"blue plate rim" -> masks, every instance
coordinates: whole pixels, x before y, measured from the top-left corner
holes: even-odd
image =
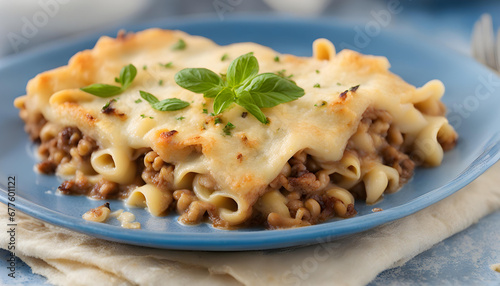
[[[108,240],[144,246],[184,250],[226,251],[255,250],[273,249],[326,242],[344,236],[364,231],[383,224],[405,217],[425,208],[449,196],[470,183],[500,159],[500,136],[496,136],[481,155],[464,170],[462,174],[453,179],[447,184],[431,191],[408,202],[377,213],[363,215],[361,220],[354,218],[335,221],[334,228],[326,223],[300,228],[266,231],[264,240],[261,231],[239,232],[226,231],[223,238],[220,233],[177,233],[166,236],[165,233],[143,230],[139,231],[123,229],[118,233],[115,226],[86,222],[81,219],[59,213],[55,211],[36,204],[21,197],[16,198],[16,208],[31,216],[35,217],[55,225]],[[24,61],[46,51],[68,49],[73,45],[94,40],[104,34],[116,34],[116,28],[86,35],[78,38],[62,40],[50,45],[18,54],[0,62],[0,69],[5,69]],[[230,23],[251,24],[257,22],[270,24],[287,22],[296,24],[330,26],[339,28],[350,28],[348,24],[337,22],[331,19],[293,19],[286,17],[276,17],[272,19],[254,15],[243,17],[228,17],[224,22]],[[194,25],[218,21],[213,18],[197,18],[186,17],[180,18],[162,19],[130,26],[125,28],[134,31],[156,26],[165,27],[172,25]],[[0,184],[0,202],[8,204],[7,186]],[[427,44],[440,49],[444,49],[456,56],[466,57],[456,51],[431,43]],[[407,35],[398,34],[403,40],[416,41]],[[396,34],[400,32],[387,30],[383,33]],[[476,63],[478,67],[491,73],[489,70]]]

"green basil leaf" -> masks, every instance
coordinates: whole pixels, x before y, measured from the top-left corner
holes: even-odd
[[[224,83],[219,75],[205,68],[186,68],[176,73],[174,78],[176,83],[180,86],[193,92],[198,93],[204,93],[208,97],[214,97],[220,92],[220,88],[224,87]]]
[[[231,105],[235,100],[235,95],[233,91],[232,91],[228,88],[223,88],[217,95],[214,100],[213,104],[213,108],[214,112],[216,115],[221,113]]]
[[[171,49],[175,51],[176,50],[184,50],[186,47],[187,46],[184,40],[183,39],[179,39],[178,42],[177,42],[173,45],[172,45]]]
[[[155,103],[150,106],[155,109],[161,111],[173,111],[182,109],[190,105],[190,103],[179,99],[177,98],[169,98]]]
[[[248,91],[244,90],[243,90],[236,99],[236,103],[244,108],[254,116],[261,122],[265,124],[269,123],[268,122],[267,118],[261,110],[256,104],[251,95]]]
[[[211,98],[215,98],[221,91],[221,90],[225,88],[226,87],[221,86],[217,86],[204,93],[204,97]]]
[[[143,91],[138,91],[140,92],[140,96],[145,100],[152,105],[159,102],[159,100],[155,96],[150,93]]]
[[[123,67],[120,72],[119,80],[124,90],[128,88],[135,78],[137,74],[137,70],[135,66],[131,64],[128,65]]]
[[[231,62],[228,68],[227,73],[227,82],[229,86],[234,87],[244,83],[247,80],[252,78],[257,74],[259,70],[259,66],[258,62],[253,53],[247,53],[247,54],[240,56]]]
[[[304,90],[296,85],[296,84],[273,73],[264,73],[258,75],[245,85],[244,89],[248,91],[258,107],[265,108],[273,107],[279,104],[289,102],[297,99],[301,97],[305,94]]]
[[[234,102],[241,106],[254,116],[261,122],[267,124],[268,120],[261,109],[273,107],[279,104],[295,100],[301,97],[305,94],[304,90],[289,79],[292,75],[284,78],[272,73],[258,74],[259,66],[257,59],[253,55],[253,53],[248,53],[235,59],[229,66],[226,75],[222,77],[207,69],[203,68],[189,68],[179,71],[175,76],[175,80],[178,85],[195,93],[203,93],[205,97],[214,98],[213,109],[215,113],[213,115],[222,113],[225,110]]]
[[[119,94],[123,92],[122,88],[117,86],[105,84],[101,84],[97,83],[99,84],[93,84],[85,87],[79,88],[83,91],[99,97],[105,98],[114,96]]]

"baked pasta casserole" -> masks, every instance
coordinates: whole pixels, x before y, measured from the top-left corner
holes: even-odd
[[[42,159],[36,168],[43,173],[60,175],[64,180],[58,189],[64,194],[79,194],[98,199],[123,199],[131,206],[145,207],[155,217],[178,211],[182,223],[195,224],[209,219],[214,226],[224,228],[263,226],[272,229],[311,225],[336,217],[345,218],[356,215],[355,200],[363,200],[373,205],[387,193],[395,192],[411,178],[416,166],[439,166],[444,152],[453,148],[458,136],[447,120],[443,103],[444,86],[439,80],[432,80],[417,89],[389,71],[389,62],[385,57],[364,55],[350,50],[335,51],[333,44],[324,38],[313,42],[313,57],[300,57],[284,54],[254,43],[237,43],[221,47],[207,38],[170,30],[151,29],[135,33],[119,33],[117,38],[102,37],[92,49],[76,53],[67,65],[39,74],[27,84],[27,95],[16,98],[15,102],[30,138],[40,144],[38,152]]]

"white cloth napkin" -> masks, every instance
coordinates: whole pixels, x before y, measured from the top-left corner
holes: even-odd
[[[33,272],[46,276],[50,282],[56,285],[225,285],[361,285],[368,283],[384,270],[401,265],[416,255],[476,222],[482,217],[500,208],[500,162],[468,186],[442,201],[412,215],[365,232],[329,242],[305,247],[283,250],[223,253],[219,252],[198,252],[165,250],[126,245],[102,240],[54,226],[20,213],[16,215],[17,223],[16,255],[32,267]],[[7,232],[0,232],[0,247],[7,248]],[[0,204],[0,217],[6,222],[7,212],[4,205]]]

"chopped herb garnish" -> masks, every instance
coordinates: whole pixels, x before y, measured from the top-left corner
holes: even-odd
[[[180,120],[180,121],[186,118],[183,116],[179,116],[181,117],[177,117],[176,120]]]
[[[145,115],[143,114],[139,115],[142,117],[140,118],[145,118],[154,119],[154,117]]]
[[[159,65],[165,68],[171,68],[173,64],[173,62],[169,62],[165,64],[159,63]]]
[[[224,134],[229,136],[230,134],[231,136],[231,130],[235,128],[235,126],[230,122],[229,122],[224,126],[223,130]]]
[[[319,70],[315,70],[315,71],[318,75],[320,72]]]
[[[223,122],[222,121],[219,117],[215,117],[214,122],[214,124],[218,124]]]
[[[137,103],[141,103],[142,101],[142,99],[138,99],[133,102]]]
[[[137,70],[134,65],[130,64],[125,66],[121,69],[119,77],[115,78],[115,82],[119,83],[122,86],[118,86],[106,84],[101,84],[99,83],[80,88],[83,91],[94,95],[100,97],[105,98],[114,96],[120,94],[124,91],[130,86],[137,74]]]
[[[188,102],[175,98],[170,98],[160,101],[153,95],[150,93],[144,91],[140,91],[140,93],[141,97],[149,103],[153,109],[155,109],[159,111],[173,111],[182,109],[190,105]]]
[[[203,114],[208,114],[208,111],[205,107],[202,111]]]
[[[164,82],[163,79],[160,79],[158,82],[159,85],[162,86]]]
[[[292,80],[291,79],[293,76],[293,74],[288,75],[288,76],[284,73],[286,73],[286,70],[284,69],[281,70],[276,72],[276,76],[277,75],[281,77],[290,81],[295,84],[296,83]]]
[[[324,106],[328,103],[325,101],[323,101],[319,104],[315,104],[314,106],[319,107]]]
[[[316,83],[316,85],[315,83],[313,87],[316,88],[320,88],[321,87],[319,83]]]
[[[174,44],[171,48],[171,49],[175,51],[176,50],[184,50],[186,47],[187,46],[184,40],[183,39],[179,39],[177,43]]]
[[[359,85],[353,86],[350,88],[349,87],[349,91],[355,92],[359,87],[361,85],[357,84]]]
[[[143,65],[142,69],[145,70],[147,70],[147,65]]]
[[[277,75],[284,78],[287,76],[285,74],[286,70],[284,69],[281,70],[276,72]]]
[[[105,110],[110,107],[111,103],[115,102],[116,100],[117,99],[112,99],[106,103],[102,108],[102,110]]]
[[[340,86],[343,85],[339,82],[335,83],[338,85],[336,86]]]
[[[227,70],[226,79],[222,79],[219,75],[205,68],[189,68],[179,71],[175,76],[175,80],[178,85],[195,93],[202,93],[205,97],[214,98],[213,107],[215,113],[219,114],[229,107],[234,103],[240,105],[257,118],[262,123],[267,124],[269,121],[264,114],[261,109],[273,107],[279,104],[289,102],[298,99],[304,95],[304,90],[291,81],[271,73],[266,73],[258,74],[259,68],[258,62],[253,53],[248,53],[239,57],[232,61]]]
[[[358,89],[360,85],[355,85],[357,86],[353,86],[347,90],[346,90],[339,95],[340,98],[345,99],[347,95],[348,92],[354,92],[358,90],[356,89]]]
[[[228,54],[226,53],[224,54],[223,54],[220,60],[223,61],[224,61],[228,58]]]
[[[280,60],[279,56],[275,56],[274,59],[275,62],[280,62]]]

